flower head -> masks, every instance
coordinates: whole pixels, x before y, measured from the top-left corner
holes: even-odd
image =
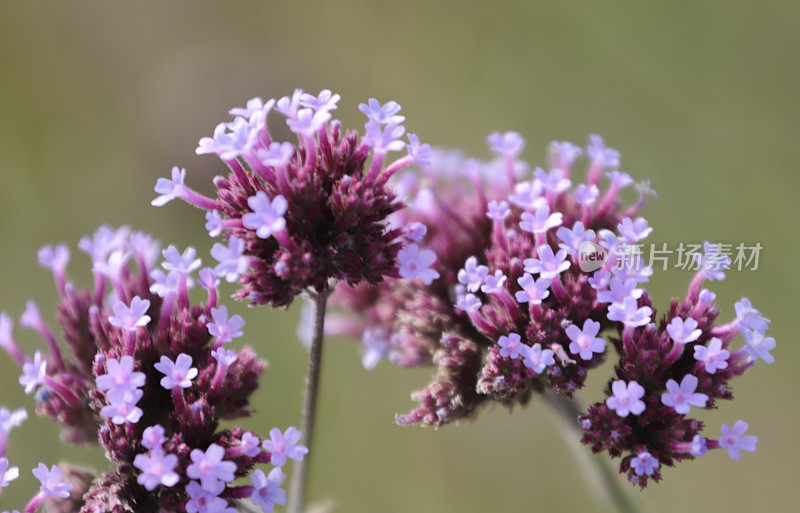
[[[551,214],[547,205],[542,205],[537,207],[534,214],[528,212],[524,212],[521,217],[521,221],[519,225],[522,230],[537,234],[545,233],[550,229],[562,225],[562,214],[558,212]]]
[[[698,324],[696,320],[692,318],[689,318],[685,320],[679,317],[675,317],[667,327],[667,331],[672,339],[674,341],[679,344],[685,344],[697,340],[703,332],[699,329],[697,329]]]
[[[427,285],[440,276],[438,272],[430,268],[432,264],[436,261],[436,255],[432,250],[428,249],[421,250],[417,244],[410,244],[398,253],[397,258],[400,265],[399,273],[405,280],[411,280],[418,278]]]
[[[280,194],[271,200],[264,191],[258,191],[255,196],[248,198],[247,202],[252,211],[243,215],[242,220],[244,227],[255,231],[260,238],[265,239],[284,229],[285,225],[284,215],[288,207],[288,203]]]
[[[667,391],[661,397],[661,401],[664,405],[673,407],[677,413],[688,414],[691,406],[702,408],[706,406],[709,397],[705,394],[695,392],[698,384],[698,379],[690,373],[683,377],[679,385],[674,379],[668,380],[666,384]]]
[[[518,302],[522,303],[539,304],[549,296],[549,288],[551,284],[551,280],[542,276],[538,280],[533,278],[532,275],[526,273],[521,277],[517,281],[522,290],[515,293],[515,297]]]
[[[190,455],[192,463],[186,468],[186,475],[191,479],[200,480],[201,484],[204,489],[213,489],[218,481],[226,483],[233,481],[237,465],[233,462],[224,460],[225,452],[224,448],[216,444],[212,444],[204,451],[197,449],[192,450]]]
[[[632,327],[642,326],[649,323],[652,310],[649,306],[638,307],[637,300],[632,297],[627,297],[620,303],[612,303],[608,310],[608,320],[617,321]]]
[[[184,388],[188,388],[192,386],[192,381],[198,374],[198,369],[192,366],[193,362],[191,356],[181,352],[174,361],[166,356],[162,356],[159,363],[154,364],[155,369],[165,375],[161,380],[161,386],[166,389],[170,390],[177,387]]]
[[[171,179],[159,178],[154,188],[155,192],[160,195],[151,201],[152,205],[158,207],[162,206],[175,199],[180,197],[184,194],[185,188],[184,182],[186,175],[186,170],[175,166],[171,169]]]
[[[547,367],[555,364],[554,353],[551,349],[542,349],[541,344],[536,343],[527,350],[524,355],[523,363],[526,367],[531,369],[538,374],[541,374]]]
[[[605,349],[605,340],[601,338],[597,337],[601,326],[599,322],[596,322],[590,319],[586,319],[582,329],[572,324],[566,327],[565,331],[571,342],[569,346],[569,351],[573,354],[577,354],[584,360],[591,360],[594,353],[602,353]]]
[[[722,435],[719,440],[719,446],[728,450],[730,457],[735,460],[740,459],[740,451],[755,452],[758,437],[751,435],[745,435],[749,428],[749,424],[743,420],[739,420],[731,427],[727,424],[723,424],[721,428]]]
[[[475,292],[479,290],[485,279],[488,274],[488,267],[478,264],[478,260],[475,256],[471,256],[466,261],[463,269],[459,270],[458,275],[459,282],[465,285],[468,291]]]
[[[658,469],[660,465],[659,461],[655,458],[647,451],[643,451],[631,460],[630,464],[636,474],[640,476],[644,475],[651,476]]]
[[[370,98],[366,104],[362,103],[358,106],[359,110],[371,121],[382,124],[394,123],[399,125],[405,121],[405,117],[398,114],[402,107],[396,101],[389,101],[382,105],[374,98]]]
[[[128,401],[132,400],[136,389],[145,385],[145,373],[134,371],[135,362],[132,356],[125,355],[118,360],[113,358],[107,360],[105,365],[106,373],[97,377],[95,381],[98,390],[105,392],[110,402],[115,403]]]
[[[251,497],[254,503],[260,506],[265,513],[269,513],[273,511],[275,505],[282,505],[286,504],[286,494],[284,490],[280,488],[285,478],[285,475],[279,466],[270,471],[269,475],[265,475],[262,470],[256,470],[251,477],[251,481],[253,485],[253,491]]]
[[[728,365],[727,361],[730,355],[729,351],[722,348],[722,341],[715,337],[710,340],[707,346],[699,344],[694,346],[694,359],[704,363],[705,371],[713,375],[718,370],[726,369]]]
[[[152,318],[146,314],[150,306],[150,301],[146,299],[142,299],[136,295],[131,301],[130,306],[126,305],[122,301],[118,301],[113,307],[114,315],[108,317],[109,322],[113,325],[126,331],[135,331],[139,328],[147,325]]]
[[[645,393],[644,388],[635,381],[627,383],[621,380],[613,381],[611,388],[614,395],[606,399],[607,406],[615,411],[617,415],[624,418],[630,414],[639,415],[645,410],[645,404],[641,399]]]
[[[211,308],[211,314],[213,321],[207,324],[207,329],[211,335],[217,337],[224,342],[230,342],[234,339],[243,335],[242,329],[245,325],[245,321],[240,315],[236,314],[232,316],[228,317],[228,308],[223,305],[217,308]]]
[[[141,472],[137,478],[137,482],[149,491],[155,490],[159,485],[167,487],[172,487],[179,481],[180,476],[174,471],[178,464],[178,457],[173,454],[167,454],[160,448],[156,448],[148,453],[137,455],[132,463]]]
[[[63,482],[63,473],[61,469],[54,465],[49,469],[43,463],[39,463],[38,467],[32,471],[33,475],[40,481],[40,491],[47,497],[58,497],[67,498],[74,485]]]
[[[532,258],[524,260],[525,270],[526,272],[540,275],[540,278],[551,279],[555,278],[565,271],[570,267],[570,263],[567,259],[567,252],[563,248],[554,254],[553,249],[548,245],[541,245],[537,250],[538,258]]]
[[[288,458],[296,461],[301,461],[304,455],[308,453],[308,449],[304,446],[298,444],[303,435],[299,430],[293,427],[288,427],[285,432],[281,432],[277,427],[270,430],[270,439],[264,441],[262,445],[263,449],[270,453],[270,462],[277,467],[281,467],[285,465]]]
[[[515,333],[511,333],[507,336],[501,336],[497,343],[500,348],[500,354],[502,357],[515,359],[525,355],[527,346],[522,343],[520,335]]]

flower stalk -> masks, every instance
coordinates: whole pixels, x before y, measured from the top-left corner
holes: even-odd
[[[308,448],[310,453],[313,438],[321,374],[325,316],[327,302],[330,291],[326,290],[321,292],[312,292],[310,300],[313,306],[311,347],[309,353],[309,361],[304,393],[301,418],[302,444]],[[306,456],[303,460],[296,462],[294,466],[290,488],[288,509],[288,513],[303,513],[305,509],[306,490],[309,467],[309,456]]]

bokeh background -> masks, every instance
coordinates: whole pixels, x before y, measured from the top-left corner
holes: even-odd
[[[154,182],[176,164],[188,168],[190,184],[209,193],[210,179],[222,169],[215,158],[194,156],[195,144],[234,106],[253,96],[280,96],[298,87],[311,91],[329,87],[344,97],[336,114],[350,127],[364,123],[355,105],[371,96],[402,103],[409,128],[434,145],[459,147],[486,158],[485,135],[494,130],[519,130],[527,139],[526,159],[541,164],[550,139],[584,141],[588,133],[598,132],[623,153],[622,168],[638,179],[650,178],[660,197],[646,209],[658,242],[715,240],[764,244],[759,271],[734,273],[716,288],[726,319],[739,295],[746,295],[773,320],[777,362],[772,367],[761,363],[735,382],[736,400],[705,416],[712,434],[723,423],[745,417],[760,440],[757,452],[732,462],[721,450],[666,472],[663,483],[637,495],[654,511],[796,511],[798,501],[799,348],[796,342],[799,241],[797,225],[798,161],[800,3],[792,1],[743,2],[713,1],[430,2],[328,1],[311,6],[308,2],[23,2],[3,0],[0,9],[0,305],[17,318],[28,298],[35,296],[47,317],[54,313],[55,292],[49,275],[36,266],[35,251],[47,242],[76,240],[102,223],[129,224],[182,246],[193,244],[205,255],[211,246],[199,212],[177,202],[159,210],[149,206]],[[332,339],[326,350],[322,400],[311,485],[313,497],[334,499],[339,512],[611,511],[585,489],[578,468],[543,408],[535,404],[511,413],[499,408],[484,411],[474,422],[437,431],[393,426],[393,413],[410,408],[408,392],[426,382],[428,371],[408,371],[383,364],[372,373],[361,370],[355,344]],[[284,312],[234,307],[247,319],[247,338],[272,363],[256,399],[258,413],[246,426],[260,430],[297,423],[306,354],[294,337],[298,308]],[[101,450],[63,446],[49,420],[35,417],[13,434],[10,457],[24,473],[2,496],[3,507],[20,507],[33,491],[32,465],[70,459],[105,469]],[[33,408],[17,383],[17,369],[0,354],[0,405]],[[690,277],[685,271],[659,272],[650,289],[660,305],[684,291]],[[75,254],[70,271],[75,280],[89,279],[87,259]],[[608,374],[599,372],[582,397],[595,398]],[[34,335],[17,329],[18,340],[31,349],[40,343]]]

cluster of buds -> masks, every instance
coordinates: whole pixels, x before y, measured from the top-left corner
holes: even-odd
[[[212,237],[224,235],[228,245],[218,244],[213,255],[228,271],[224,277],[231,282],[239,280],[241,287],[235,296],[254,304],[289,305],[297,295],[306,290],[326,292],[334,282],[361,283],[379,283],[386,277],[397,277],[396,256],[404,244],[399,232],[388,226],[387,217],[403,206],[387,183],[396,172],[412,163],[425,164],[430,154],[430,146],[420,143],[415,134],[408,134],[408,143],[400,139],[405,133],[399,105],[393,101],[382,105],[374,99],[359,106],[368,118],[362,138],[354,131],[344,132],[339,122],[331,119],[340,97],[325,89],[316,96],[296,90],[292,96],[264,101],[258,97],[248,101],[245,107],[230,109],[235,120],[218,124],[213,136],[200,139],[197,154],[215,153],[230,169],[229,175],[215,177],[216,199],[205,197],[185,186],[185,169],[173,168],[171,178],[158,180],[154,190],[160,195],[151,202],[160,207],[176,197],[206,211],[206,228]],[[285,116],[287,126],[297,137],[297,143],[273,141],[266,118],[273,109]],[[387,165],[386,154],[407,149],[408,154]]]
[[[527,402],[534,393],[549,389],[568,397],[582,387],[588,372],[615,351],[620,356],[607,401],[592,406],[580,420],[586,445],[623,457],[619,470],[644,487],[648,477],[659,479],[658,467],[701,454],[707,448],[726,447],[738,458],[738,449],[754,450],[756,438],[742,435],[748,426],[741,421],[730,428],[725,424],[720,441],[700,438],[701,422],[685,418],[690,406],[712,408],[716,399],[732,399],[727,380],[745,371],[759,355],[769,362],[774,340],[763,336],[768,322],[744,299],[737,305],[738,321],[722,326],[713,326],[718,310],[713,306],[714,294],[702,288],[704,279],[721,280],[730,262],[709,243],[696,262],[699,270],[684,302],[673,301],[667,318],[659,324],[652,322],[653,306],[644,286],[654,273],[639,254],[623,258],[623,247],[635,245],[653,232],[646,219],[637,216],[652,192],[647,183],[637,184],[638,198],[630,205],[623,204],[620,193],[634,183],[629,174],[619,171],[620,154],[594,135],[585,150],[569,142],[552,142],[549,153],[549,172],[537,167],[531,174],[526,163],[518,159],[525,142],[516,132],[490,134],[488,143],[496,158],[488,162],[464,158],[456,152],[435,151],[431,164],[396,176],[392,183],[410,207],[391,216],[393,224],[406,235],[408,244],[398,255],[400,277],[375,286],[368,284],[338,289],[331,298],[340,310],[329,319],[328,332],[362,339],[365,367],[372,368],[384,357],[401,366],[436,365],[435,380],[411,396],[420,406],[396,419],[398,423],[440,426],[473,415],[482,403],[496,401],[508,406]],[[586,180],[573,188],[572,167],[584,152],[588,161]],[[747,344],[736,352],[727,351],[731,339],[741,331]],[[586,260],[587,249],[602,258]]]
[[[47,327],[34,303],[30,301],[19,323],[42,334],[50,351],[37,351],[32,358],[14,341],[9,316],[0,314],[0,344],[23,369],[18,382],[35,395],[38,413],[50,416],[63,427],[62,438],[71,443],[101,443],[113,468],[93,481],[85,471],[40,467],[33,471],[43,486],[23,511],[31,513],[46,501],[48,510],[70,513],[153,511],[185,511],[189,513],[235,513],[234,500],[250,497],[266,511],[286,502],[285,493],[280,487],[287,458],[300,460],[307,450],[297,444],[301,435],[295,428],[273,429],[265,440],[239,427],[222,428],[220,422],[249,415],[249,400],[266,365],[250,348],[228,349],[228,344],[242,335],[243,318],[229,315],[226,307],[218,303],[219,279],[211,268],[203,268],[192,247],[180,252],[172,245],[160,252],[158,244],[147,234],[101,227],[93,236],[82,239],[79,246],[93,261],[94,286],[87,290],[78,289],[65,275],[70,252],[64,244],[39,251],[39,263],[53,272],[59,291],[58,320],[69,354],[65,354],[54,333]],[[21,416],[0,410],[3,440],[7,425],[20,422]],[[188,292],[196,283],[207,291],[204,302],[192,303]],[[269,474],[255,467],[260,464],[272,464]],[[235,480],[249,476],[249,484],[237,484]],[[159,253],[165,260],[157,267]]]

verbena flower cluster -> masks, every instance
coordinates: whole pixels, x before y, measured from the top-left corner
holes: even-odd
[[[400,279],[337,289],[332,299],[341,312],[329,318],[328,332],[361,338],[364,349],[363,366],[373,368],[383,356],[402,366],[435,365],[434,381],[411,396],[420,404],[413,411],[396,417],[399,424],[441,425],[473,416],[482,404],[493,401],[509,406],[526,403],[534,393],[549,389],[568,397],[583,386],[588,372],[607,358],[616,358],[615,376],[606,389],[607,399],[592,405],[580,419],[584,443],[621,459],[620,470],[642,487],[649,479],[660,480],[660,466],[698,457],[710,448],[725,448],[737,460],[740,450],[754,451],[756,439],[743,421],[722,426],[722,436],[713,440],[702,435],[703,423],[690,417],[691,408],[713,408],[717,400],[733,398],[728,380],[745,372],[759,357],[770,363],[774,339],[764,336],[769,322],[745,298],[736,304],[737,320],[718,325],[714,293],[702,287],[705,281],[722,280],[731,260],[709,243],[695,261],[698,271],[684,300],[674,300],[659,321],[645,286],[654,273],[637,254],[623,260],[624,246],[637,244],[653,232],[646,219],[637,216],[650,193],[649,184],[638,184],[639,198],[626,206],[620,193],[634,183],[630,175],[619,170],[620,154],[594,135],[585,150],[569,142],[552,142],[549,151],[549,169],[531,169],[519,157],[526,143],[518,133],[492,133],[487,140],[495,158],[488,162],[465,158],[458,152],[436,151],[428,164],[396,176],[391,182],[410,207],[392,215],[393,226],[403,231],[409,244],[398,253]],[[582,270],[580,256],[586,246],[606,256],[588,271]],[[573,164],[585,153],[588,162],[585,182],[573,184]],[[730,345],[737,334],[742,334],[745,344],[735,351]]]
[[[343,130],[338,120],[330,120],[341,96],[326,89],[314,96],[296,89],[292,96],[264,101],[258,97],[248,101],[245,107],[230,109],[235,120],[218,124],[212,136],[200,139],[197,154],[216,154],[231,169],[227,176],[215,177],[216,198],[206,198],[185,185],[185,169],[173,168],[171,177],[158,180],[154,190],[160,195],[151,202],[159,207],[177,197],[206,211],[206,227],[212,238],[224,234],[228,245],[218,244],[212,252],[229,283],[238,280],[242,285],[236,296],[253,304],[289,305],[303,290],[328,291],[333,283],[342,281],[352,284],[363,282],[378,283],[385,277],[397,277],[396,257],[403,245],[399,231],[387,227],[386,218],[403,206],[386,182],[399,170],[413,163],[425,164],[430,154],[430,145],[420,143],[416,135],[408,134],[408,143],[402,140],[405,130],[399,104],[393,101],[382,105],[374,98],[359,107],[368,119],[363,136]],[[297,143],[274,141],[266,120],[273,109],[285,117],[287,126],[297,137]],[[409,154],[387,165],[387,154],[404,150]]]
[[[33,472],[43,485],[23,511],[31,513],[47,501],[47,511],[68,513],[185,511],[189,513],[233,513],[234,499],[251,498],[267,512],[286,501],[281,468],[288,458],[302,460],[306,448],[297,445],[301,434],[294,428],[272,430],[266,440],[239,427],[225,428],[221,422],[250,415],[249,400],[266,365],[250,348],[229,349],[230,342],[243,335],[244,321],[218,302],[218,279],[211,268],[203,268],[192,247],[182,252],[171,245],[162,251],[149,235],[124,228],[116,230],[103,226],[91,237],[81,239],[79,246],[93,261],[94,286],[81,290],[65,275],[70,253],[65,245],[43,247],[38,256],[41,265],[52,270],[60,295],[57,319],[67,353],[41,316],[35,303],[29,301],[19,323],[40,333],[50,350],[30,355],[15,342],[9,315],[0,313],[0,344],[23,369],[19,381],[36,399],[38,413],[52,417],[63,428],[62,439],[74,443],[101,443],[113,467],[97,478],[80,469],[39,466]],[[0,409],[0,483],[3,487],[18,474],[4,457],[6,433],[24,419],[24,413]],[[207,292],[205,302],[192,303],[188,291],[196,283]],[[269,474],[255,467],[271,463]],[[237,484],[235,480],[249,476],[249,484]]]

